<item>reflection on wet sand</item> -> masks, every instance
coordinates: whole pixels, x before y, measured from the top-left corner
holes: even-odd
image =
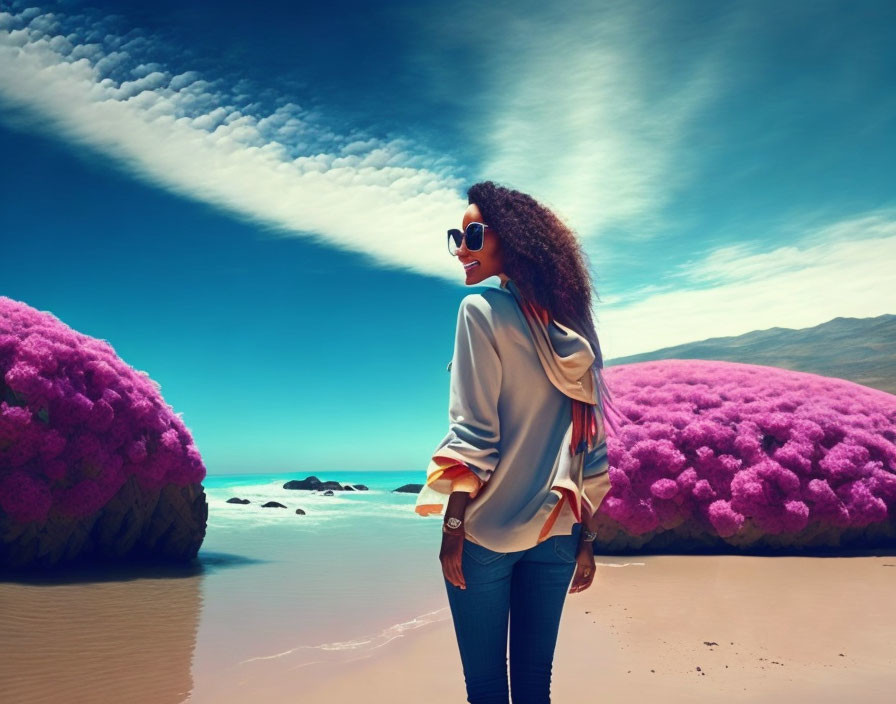
[[[0,603],[2,607],[2,627],[0,631],[0,689],[3,701],[25,704],[32,702],[62,702],[73,703],[128,702],[134,704],[179,704],[187,699],[193,687],[191,668],[196,645],[201,605],[201,582],[206,571],[228,563],[228,557],[219,555],[181,567],[161,564],[99,565],[62,569],[47,574],[5,573],[0,576]]]

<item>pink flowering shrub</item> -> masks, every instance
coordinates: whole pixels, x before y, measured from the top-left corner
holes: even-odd
[[[860,536],[864,529],[881,527],[888,540],[896,538],[896,396],[844,380],[765,366],[701,360],[664,360],[606,368],[606,379],[621,414],[619,432],[608,436],[610,490],[600,507],[601,541],[609,546],[673,545],[694,540],[706,544],[781,546],[792,544],[836,545],[844,535]]]
[[[0,295],[0,509],[16,522],[45,521],[52,510],[66,517],[85,517],[103,507],[131,476],[142,489],[157,489],[167,485],[186,486],[201,482],[206,471],[188,429],[161,397],[158,384],[121,361],[107,342],[78,333],[47,312],[40,311]]]

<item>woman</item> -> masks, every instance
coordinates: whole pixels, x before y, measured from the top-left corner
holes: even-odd
[[[449,250],[464,268],[467,286],[498,275],[501,287],[466,295],[460,303],[451,372],[448,433],[434,452],[415,509],[420,515],[444,514],[441,561],[470,703],[507,701],[549,703],[552,662],[565,595],[589,588],[595,575],[593,515],[608,490],[604,417],[606,391],[600,372],[603,362],[591,315],[591,284],[582,249],[573,233],[556,215],[527,195],[486,181],[470,187],[461,230],[449,230]],[[510,631],[510,684],[507,677],[508,624]]]

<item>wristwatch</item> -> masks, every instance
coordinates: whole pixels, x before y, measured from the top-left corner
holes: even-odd
[[[463,534],[463,529],[459,527],[462,525],[462,520],[455,517],[451,517],[444,520],[442,531],[445,533],[453,535],[458,534]]]
[[[583,527],[582,541],[587,542],[592,542],[597,538],[597,533],[589,530]]]

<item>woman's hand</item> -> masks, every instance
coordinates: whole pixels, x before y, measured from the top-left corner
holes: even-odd
[[[466,490],[454,490],[450,493],[445,513],[445,522],[443,522],[442,544],[439,558],[442,564],[443,573],[447,581],[464,590],[466,586],[462,571],[462,556],[465,531],[462,527],[467,505],[470,499],[470,492]],[[445,532],[446,526],[451,526],[451,532]]]
[[[466,585],[462,572],[462,560],[464,537],[463,533],[453,535],[448,533],[443,533],[442,544],[439,558],[442,564],[443,574],[448,581],[461,589],[465,589]]]
[[[575,593],[583,591],[591,586],[596,572],[593,548],[593,542],[580,541],[577,553],[577,564],[575,573],[568,593]]]

